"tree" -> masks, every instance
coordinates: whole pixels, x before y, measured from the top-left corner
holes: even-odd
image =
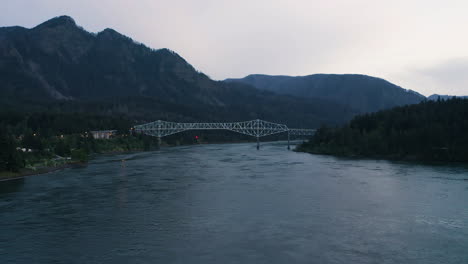
[[[309,142],[300,146],[300,150],[316,153],[342,155],[377,157],[385,157],[393,159],[414,159],[432,161],[447,161],[468,162],[468,104],[468,99],[455,99],[423,102],[419,104],[399,107],[392,109],[355,117],[350,123],[340,128],[331,129],[321,128]]]
[[[81,149],[76,149],[71,151],[71,158],[76,161],[84,162],[88,161],[89,158],[87,152],[85,150]]]
[[[24,160],[20,152],[15,148],[17,147],[15,139],[10,135],[4,133],[0,133],[0,171],[17,171],[24,166]]]
[[[22,146],[25,148],[42,151],[43,149],[43,145],[40,137],[38,134],[30,132],[29,132],[25,134],[22,141]]]
[[[71,153],[70,146],[65,140],[61,139],[59,139],[55,147],[55,153],[60,156],[69,156]]]

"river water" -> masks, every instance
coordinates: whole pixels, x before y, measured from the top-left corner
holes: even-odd
[[[290,263],[468,263],[468,168],[459,166],[431,166],[370,160],[351,160],[287,151],[283,142],[264,143],[258,152],[253,144],[232,144],[206,145],[166,148],[159,151],[97,157],[86,167],[70,169],[8,182],[0,182],[0,263]]]

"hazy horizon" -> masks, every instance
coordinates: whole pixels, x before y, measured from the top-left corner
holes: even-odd
[[[19,0],[4,3],[4,14],[0,18],[0,26],[12,26],[17,25],[30,28],[54,17],[65,15],[73,17],[77,24],[91,32],[99,32],[106,28],[112,28],[125,35],[152,48],[168,48],[178,53],[198,70],[217,80],[229,78],[241,78],[251,74],[303,76],[317,73],[352,74],[364,74],[385,79],[406,89],[411,89],[427,96],[433,94],[468,95],[468,52],[465,46],[468,36],[463,34],[468,18],[463,11],[468,9],[468,3],[461,1],[449,1],[442,4],[436,1],[394,1],[390,3],[366,0],[350,1],[330,1],[326,3],[319,1],[247,1],[243,0],[234,2],[204,0],[195,2],[182,0],[170,2],[142,0],[135,4],[129,1],[115,0],[67,2],[55,0],[33,1]]]

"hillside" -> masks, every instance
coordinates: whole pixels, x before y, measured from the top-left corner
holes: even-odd
[[[405,106],[356,117],[348,124],[339,128],[328,128],[324,127],[318,130],[315,136],[308,142],[300,146],[299,150],[313,153],[360,157],[371,157],[395,159],[434,161],[445,161],[468,162],[468,99],[459,99],[455,98],[450,100],[426,101],[415,105]]]
[[[0,103],[3,109],[27,111],[72,111],[89,112],[108,115],[123,114],[141,122],[157,119],[181,120],[245,120],[257,118],[285,123],[298,127],[315,127],[321,124],[338,124],[350,119],[356,113],[348,107],[334,102],[320,99],[308,100],[287,96],[282,96],[266,91],[260,91],[246,84],[230,83],[214,81],[198,71],[175,52],[165,49],[153,50],[111,29],[107,29],[96,34],[88,32],[77,25],[72,18],[64,16],[51,19],[31,29],[19,27],[8,27],[0,28]]]
[[[325,99],[340,104],[344,105],[361,113],[372,112],[397,106],[418,103],[425,99],[425,97],[413,91],[404,89],[387,81],[382,79],[364,75],[348,74],[341,75],[335,74],[316,74],[312,75],[295,77],[289,76],[251,75],[241,79],[227,79],[226,82],[237,82],[251,85],[263,90],[306,98]]]

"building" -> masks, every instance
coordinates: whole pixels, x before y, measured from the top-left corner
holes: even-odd
[[[108,139],[116,135],[117,130],[103,130],[99,131],[90,131],[94,139]]]

